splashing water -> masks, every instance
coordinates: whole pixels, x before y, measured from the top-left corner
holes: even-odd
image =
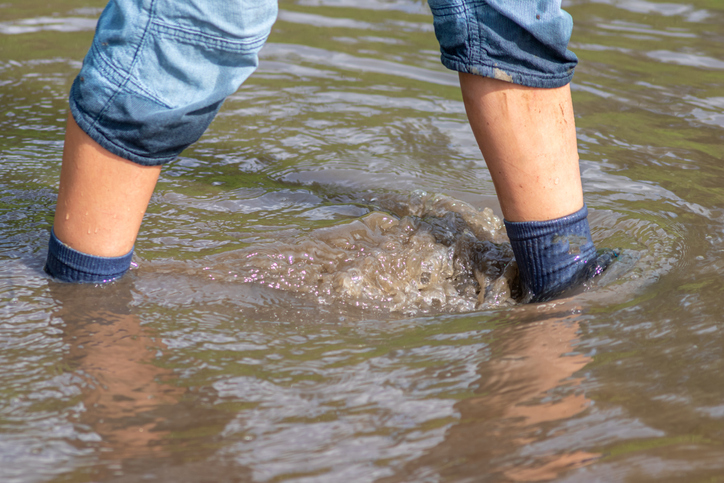
[[[515,304],[519,296],[517,269],[502,221],[488,208],[481,211],[466,203],[447,196],[419,191],[406,196],[387,195],[367,200],[372,211],[359,219],[339,225],[317,229],[306,235],[213,256],[204,260],[203,274],[216,280],[263,284],[268,287],[314,297],[321,304],[351,304],[361,308],[400,312],[406,314],[437,312],[466,312],[490,306]],[[199,272],[197,264],[192,262],[187,268]]]

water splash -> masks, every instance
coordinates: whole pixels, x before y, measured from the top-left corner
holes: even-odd
[[[192,270],[219,281],[253,283],[314,298],[321,304],[347,304],[362,308],[413,314],[432,312],[465,312],[493,306],[515,304],[520,295],[518,291],[517,269],[502,221],[488,208],[481,211],[466,203],[444,195],[429,194],[419,191],[406,196],[391,194],[367,199],[371,212],[353,221],[314,230],[305,235],[204,258],[202,271],[196,262],[185,265],[185,270]]]

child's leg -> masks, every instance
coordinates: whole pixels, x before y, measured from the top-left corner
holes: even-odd
[[[161,166],[144,166],[128,161],[105,150],[80,129],[73,118],[69,116],[67,125],[59,192],[53,229],[56,236],[66,244],[80,252],[103,257],[116,257],[124,255],[131,251],[143,217],[160,172]]]
[[[162,164],[172,160],[201,136],[226,98],[254,71],[258,63],[257,55],[268,35],[277,13],[276,0],[205,0],[201,2],[141,2],[134,0],[113,0],[100,17],[92,46],[72,87],[70,97],[71,117],[68,122],[58,203],[45,271],[60,281],[103,283],[121,276],[130,266],[132,248]]]
[[[600,270],[605,261],[598,259],[591,239],[583,197],[579,170],[575,127],[569,86],[577,59],[567,48],[572,28],[571,17],[560,9],[560,0],[489,0],[483,3],[472,0],[429,0],[444,65],[459,72],[465,106],[472,129],[490,171],[503,212],[509,237],[520,271],[522,285],[534,301],[552,298]]]
[[[581,209],[583,202],[574,118],[569,86],[547,89],[526,87],[489,78],[460,73],[460,81],[467,114],[474,134],[493,179],[504,216],[507,221],[545,221],[570,214]]]

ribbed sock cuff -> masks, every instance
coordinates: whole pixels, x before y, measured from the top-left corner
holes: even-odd
[[[118,257],[103,257],[86,254],[78,251],[66,245],[57,238],[53,230],[51,229],[48,254],[44,270],[55,279],[65,282],[82,283],[105,283],[121,277],[129,268],[131,264],[133,249],[128,254]]]
[[[587,208],[584,204],[582,209],[570,215],[547,221],[513,222],[505,221],[505,225],[518,266],[522,285],[531,295],[534,302],[551,299],[588,278],[587,266],[596,260],[596,250],[591,238],[587,217]]]

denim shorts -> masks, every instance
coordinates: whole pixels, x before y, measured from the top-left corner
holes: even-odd
[[[225,98],[236,90],[258,65],[258,53],[269,34],[277,15],[277,0],[111,0],[100,17],[92,45],[71,88],[70,107],[74,118],[83,131],[111,153],[145,166],[160,165],[172,160],[201,136],[213,119]],[[577,57],[566,49],[572,27],[571,17],[560,9],[560,0],[429,0],[444,65],[451,69],[535,87],[558,87],[570,82]]]
[[[80,128],[103,147],[114,154],[142,165],[161,165],[176,158],[180,152],[200,137],[213,119],[225,98],[236,90],[258,66],[258,53],[269,34],[277,15],[277,0],[111,0],[100,17],[92,45],[72,86],[70,96],[70,109]]]
[[[570,15],[561,9],[561,0],[428,0],[434,19],[435,32],[440,45],[442,63],[451,70],[484,76],[531,87],[550,88],[563,86],[571,81],[577,61],[576,55],[567,49],[573,25]]]

